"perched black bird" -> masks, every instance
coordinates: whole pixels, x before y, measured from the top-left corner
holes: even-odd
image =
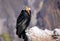
[[[27,37],[25,33],[25,31],[29,25],[31,18],[31,11],[29,7],[26,7],[26,10],[22,10],[20,14],[17,19],[16,28],[16,34],[17,34],[19,38],[23,37],[24,41],[27,41]]]

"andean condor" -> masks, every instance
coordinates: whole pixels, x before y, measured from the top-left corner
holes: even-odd
[[[21,11],[21,12],[17,19],[16,28],[16,34],[17,34],[19,38],[23,37],[24,41],[27,41],[27,37],[25,33],[25,31],[29,25],[31,18],[31,11],[29,7],[26,7],[26,9]]]

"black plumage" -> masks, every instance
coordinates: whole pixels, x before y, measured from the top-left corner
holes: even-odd
[[[31,11],[29,12],[30,14],[30,16],[26,10],[22,10],[20,14],[17,19],[16,28],[16,33],[20,39],[22,36],[24,40],[26,37],[25,31],[29,25],[31,18]]]

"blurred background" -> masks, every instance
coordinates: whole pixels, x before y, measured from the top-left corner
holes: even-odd
[[[60,28],[60,0],[0,0],[0,41],[23,41],[23,39],[18,38],[16,34],[16,22],[17,18],[19,15],[22,9],[25,9],[25,6],[29,6],[30,7],[32,12],[31,13],[31,21],[29,27],[29,28],[36,25],[37,26],[42,29],[46,29],[44,28],[51,30],[55,29],[56,28]]]

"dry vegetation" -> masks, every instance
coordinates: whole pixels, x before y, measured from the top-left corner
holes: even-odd
[[[48,37],[43,38],[45,37],[41,37],[37,38],[38,37],[32,38],[32,40],[30,41],[54,41],[54,38],[53,40],[51,36],[46,36]],[[58,41],[60,41],[60,35],[58,38]]]

